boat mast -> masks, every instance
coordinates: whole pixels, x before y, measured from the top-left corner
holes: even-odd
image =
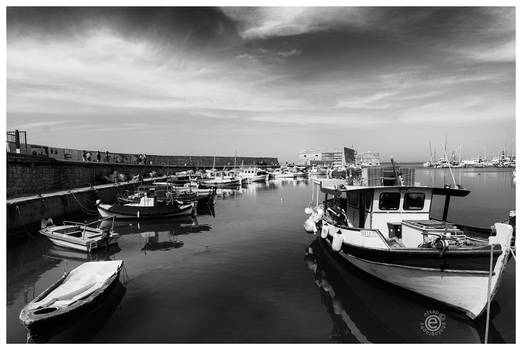
[[[395,165],[394,159],[392,155],[391,157],[391,162],[394,175],[395,179],[395,183],[396,185],[400,185],[400,183],[397,171]]]
[[[445,137],[444,151],[444,155],[447,161],[449,161],[447,155],[447,133]]]

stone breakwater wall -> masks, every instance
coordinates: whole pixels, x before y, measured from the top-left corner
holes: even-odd
[[[251,157],[217,156],[178,156],[162,155],[140,154],[116,153],[107,151],[103,149],[95,150],[85,150],[71,149],[31,144],[22,144],[20,148],[20,153],[23,154],[54,159],[63,161],[84,162],[84,152],[89,152],[91,156],[90,162],[98,162],[97,153],[100,152],[100,163],[134,164],[143,164],[159,166],[174,166],[203,168],[212,167],[215,158],[216,167],[233,166],[235,162],[239,167],[242,163],[246,166],[252,165],[271,166],[278,166],[278,159],[274,157]],[[14,142],[7,142],[8,151],[15,153],[16,147]]]

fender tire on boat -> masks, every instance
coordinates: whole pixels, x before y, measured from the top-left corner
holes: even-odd
[[[311,218],[309,218],[305,221],[304,226],[304,230],[308,233],[315,233],[317,230],[315,223]]]
[[[321,231],[321,238],[325,239],[328,235],[329,226],[324,224],[323,225]]]
[[[339,233],[334,233],[332,243],[332,249],[337,252],[341,250],[343,241],[343,237],[341,232],[339,229]]]

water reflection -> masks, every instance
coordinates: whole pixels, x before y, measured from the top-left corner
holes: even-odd
[[[241,196],[242,192],[243,188],[238,188],[236,189],[216,189],[216,197],[220,199],[236,199],[240,194]]]
[[[140,249],[145,252],[148,251],[152,251],[159,250],[166,251],[170,250],[174,248],[180,248],[185,244],[177,238],[176,234],[170,232],[166,235],[162,233],[156,232],[143,232],[139,234],[146,239],[146,244]],[[165,240],[165,236],[167,236]]]
[[[50,259],[63,260],[70,260],[83,262],[94,261],[101,261],[114,260],[115,254],[121,251],[121,249],[117,244],[109,246],[108,249],[101,249],[95,250],[89,253],[77,250],[68,249],[53,245],[50,241],[43,253],[43,256]]]
[[[376,342],[383,343],[390,342],[437,343],[442,342],[479,343],[484,341],[484,334],[485,321],[483,316],[473,322],[461,314],[436,302],[385,283],[372,277],[341,261],[319,240],[314,240],[305,253],[305,265],[313,272],[315,283],[320,291],[321,299],[332,320],[331,338],[344,342]],[[421,326],[426,319],[425,312],[438,311],[445,314],[445,327],[440,334],[432,335],[424,332]],[[491,322],[489,338],[491,342],[504,342]],[[499,304],[492,302],[492,320],[499,311]]]
[[[213,227],[209,224],[199,224],[197,216],[188,216],[184,217],[137,221],[135,220],[119,220],[114,222],[114,228],[116,232],[123,236],[126,235],[139,234],[143,238],[153,241],[160,238],[177,237],[175,236],[208,231],[210,231]],[[110,220],[102,222],[101,227],[111,227],[113,224]]]
[[[115,259],[123,259],[130,275],[127,290],[106,319],[93,317],[94,322],[86,321],[67,335],[54,335],[46,341],[95,342],[266,342],[329,342],[328,335],[335,341],[354,342],[429,342],[458,341],[481,342],[484,327],[460,318],[449,311],[385,284],[357,271],[335,268],[335,264],[315,250],[306,259],[318,287],[312,283],[310,272],[303,267],[302,252],[312,239],[302,231],[303,207],[312,199],[312,179],[278,179],[263,183],[254,183],[239,189],[220,189],[215,207],[199,206],[197,218],[188,217],[159,220],[115,221],[115,230],[122,235],[115,249],[88,254],[58,248],[39,235],[18,244],[9,245],[7,252],[7,342],[26,342],[26,331],[18,319],[19,312],[28,301],[56,281],[65,270],[70,270],[85,261]],[[460,179],[473,192],[461,202],[452,199],[450,212],[459,216],[456,221],[478,226],[481,219],[488,227],[496,214],[506,214],[514,208],[514,191],[502,175],[462,172]],[[510,262],[493,306],[493,322],[507,341],[515,342],[515,264]],[[422,333],[419,324],[429,306],[449,315],[447,328],[441,336],[435,338]],[[443,182],[445,177],[441,171],[419,169],[418,179],[425,177]],[[495,340],[502,341],[502,336],[489,334]],[[229,281],[241,281],[240,285]]]

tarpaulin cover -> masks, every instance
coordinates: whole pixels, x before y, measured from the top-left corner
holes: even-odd
[[[69,305],[77,300],[87,296],[98,289],[113,275],[118,271],[123,262],[122,260],[113,261],[89,262],[83,264],[71,271],[64,281],[58,287],[52,291],[43,299],[35,303],[32,308],[49,307],[61,307]]]

